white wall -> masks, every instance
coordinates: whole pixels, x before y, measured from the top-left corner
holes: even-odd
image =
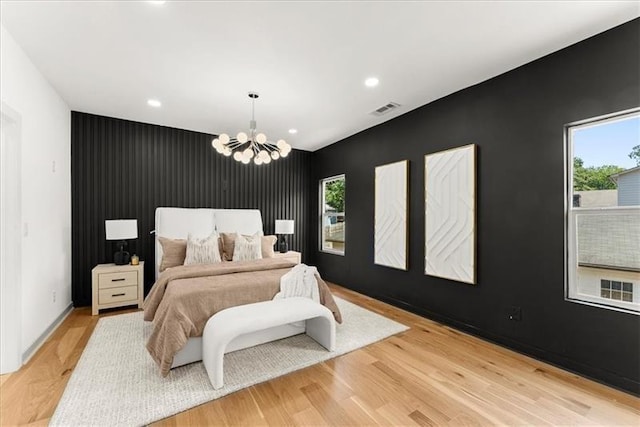
[[[22,247],[22,290],[21,341],[22,351],[28,350],[71,304],[71,184],[70,161],[70,108],[38,70],[4,27],[0,25],[0,96],[2,101],[21,116],[21,148],[22,204],[21,208],[23,228]],[[56,292],[55,303],[53,296]]]

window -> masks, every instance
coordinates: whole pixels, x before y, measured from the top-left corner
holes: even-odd
[[[566,297],[571,301],[640,314],[640,298],[638,298],[640,282],[640,108],[600,118],[587,120],[566,126],[567,156],[566,204],[567,208],[566,240],[567,258]]]
[[[321,208],[320,222],[321,238],[320,251],[343,255],[345,251],[345,175],[340,175],[321,180],[320,185],[320,210]]]
[[[633,302],[633,283],[627,282],[623,282],[612,280],[601,279],[601,297],[603,298],[626,301],[627,302]]]

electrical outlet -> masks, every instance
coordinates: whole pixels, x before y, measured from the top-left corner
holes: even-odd
[[[509,308],[508,315],[509,320],[514,321],[521,321],[522,319],[522,307],[513,306]]]
[[[52,293],[52,298],[54,304],[56,301],[56,292],[55,289]]]

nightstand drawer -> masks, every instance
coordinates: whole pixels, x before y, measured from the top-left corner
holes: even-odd
[[[128,286],[126,287],[119,287],[115,288],[103,289],[99,290],[99,304],[107,304],[120,302],[127,301],[136,301],[138,297],[138,286]]]
[[[138,275],[137,271],[124,271],[126,272],[105,273],[99,274],[98,285],[99,289],[103,289],[119,287],[137,286],[138,282]]]

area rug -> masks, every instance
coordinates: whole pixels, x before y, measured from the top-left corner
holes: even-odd
[[[174,369],[164,378],[160,376],[158,368],[143,346],[150,332],[150,324],[142,320],[142,311],[100,319],[73,373],[49,425],[71,426],[86,425],[144,425],[170,416],[236,391],[324,361],[368,345],[408,329],[406,326],[336,297],[336,301],[343,315],[343,324],[336,327],[336,351],[329,352],[304,334],[227,354],[224,361],[224,387],[216,391],[212,388],[202,362],[195,363]]]

